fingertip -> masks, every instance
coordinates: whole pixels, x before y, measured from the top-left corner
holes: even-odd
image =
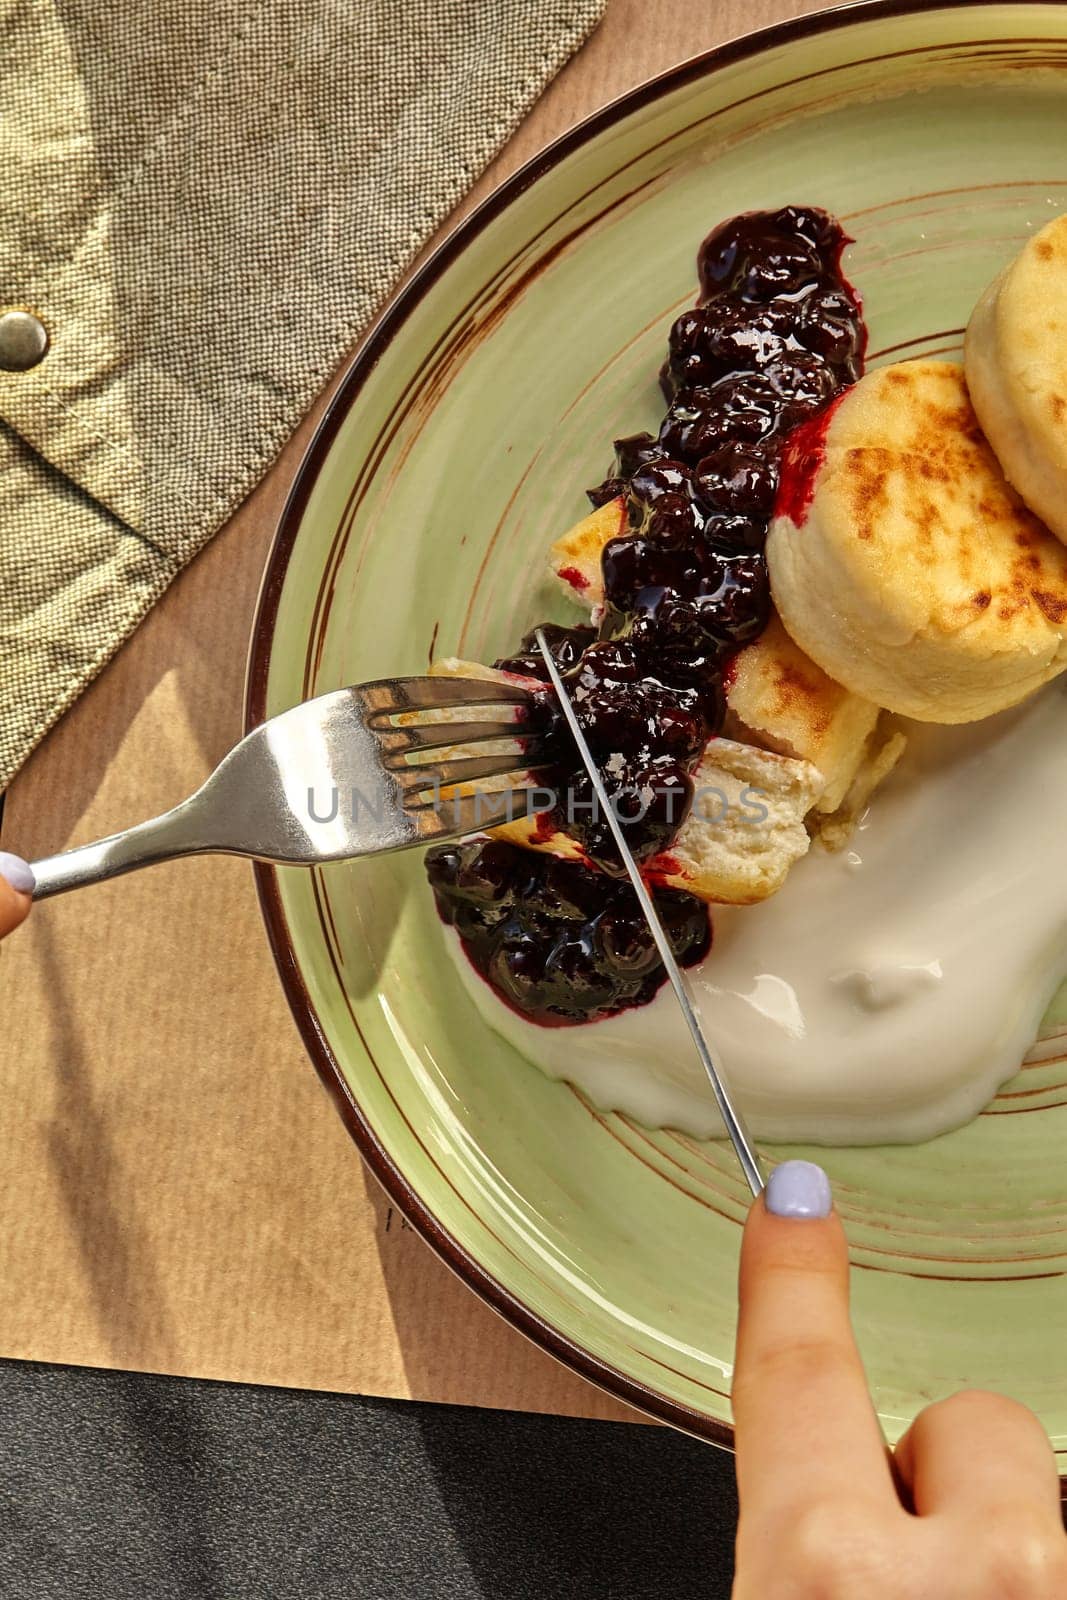
[[[9,933],[25,920],[31,910],[34,876],[28,863],[8,852],[0,851],[0,938]]]
[[[829,1177],[821,1166],[806,1160],[795,1159],[781,1163],[771,1174],[764,1191],[764,1202],[766,1209],[771,1215],[792,1220],[820,1220],[828,1217],[833,1207],[833,1197]]]
[[[11,852],[0,850],[0,875],[10,887],[20,894],[31,896],[36,885],[35,875],[29,863],[21,857]]]
[[[796,1160],[783,1163],[770,1174],[761,1200],[751,1207],[744,1232],[741,1265],[743,1290],[750,1286],[752,1278],[799,1266],[844,1276],[848,1269],[848,1248],[843,1229],[833,1203],[830,1181],[824,1170],[812,1162]]]

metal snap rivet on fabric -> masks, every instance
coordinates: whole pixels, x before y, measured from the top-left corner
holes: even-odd
[[[48,331],[41,319],[32,312],[22,308],[10,308],[0,312],[0,370],[15,372],[26,371],[38,364],[46,353],[49,345]]]

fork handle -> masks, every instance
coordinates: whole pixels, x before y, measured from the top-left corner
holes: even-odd
[[[191,801],[186,801],[166,813],[100,840],[30,863],[35,878],[34,901],[109,879],[158,862],[215,848],[197,827]]]

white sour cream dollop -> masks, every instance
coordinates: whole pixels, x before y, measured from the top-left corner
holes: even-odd
[[[755,907],[713,909],[714,944],[706,960],[688,974],[703,1025],[754,1134],[769,1140],[847,1144],[927,1140],[974,1117],[1019,1065],[1067,968],[1067,680],[1061,678],[1019,708],[962,728],[909,724],[909,747],[898,769],[880,789],[848,848],[833,856],[814,846],[775,897]],[[673,996],[665,987],[651,1004],[593,1024],[548,1029],[531,1023],[504,1005],[468,963],[454,934],[447,930],[449,946],[477,1009],[490,1026],[548,1075],[575,1083],[599,1108],[622,1111],[651,1127],[670,1126],[701,1138],[722,1134],[718,1115]]]

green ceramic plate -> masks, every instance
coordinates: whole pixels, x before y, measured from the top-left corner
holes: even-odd
[[[566,609],[542,584],[547,542],[584,512],[583,488],[603,475],[614,436],[655,424],[661,411],[655,379],[670,320],[694,295],[694,251],[709,225],[736,210],[802,200],[830,208],[856,237],[848,267],[865,298],[874,361],[955,352],[976,295],[1031,230],[1067,207],[1067,9],[1055,3],[855,6],[760,34],[685,65],[603,111],[513,179],[458,231],[387,313],[351,370],[310,450],[282,523],[264,589],[250,663],[249,722],[347,682],[424,669],[437,654],[492,659],[533,622]],[[730,1151],[598,1113],[568,1086],[548,1081],[480,1023],[447,960],[418,855],[314,871],[259,869],[264,910],[283,979],[312,1057],[337,1094],[360,1147],[393,1196],[459,1273],[526,1333],[616,1394],[706,1438],[729,1442],[736,1255],[746,1198]],[[973,1125],[922,1147],[824,1151],[853,1250],[855,1317],[878,1407],[892,1439],[929,1400],[968,1384],[1007,1390],[1036,1408],[1067,1461],[1067,1381],[1061,1341],[1067,1322],[1067,1074],[1056,1031],[1067,1041],[1067,1002],[1023,1072]]]

